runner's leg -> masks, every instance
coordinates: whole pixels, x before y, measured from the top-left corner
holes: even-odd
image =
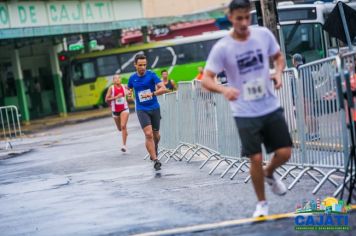
[[[154,109],[151,114],[151,118],[153,133],[154,138],[155,146],[156,155],[158,156],[158,144],[160,140],[160,135],[159,131],[160,127],[160,122],[161,118],[160,109]]]
[[[262,153],[260,153],[256,154],[250,155],[251,166],[250,167],[250,173],[255,192],[258,199],[258,201],[264,201],[266,200],[265,196],[264,181],[264,176],[262,164]]]
[[[114,116],[113,118],[116,126],[119,131],[121,131],[120,117],[118,116]]]
[[[146,148],[151,158],[151,160],[156,160],[157,158],[157,156],[155,150],[155,145],[153,137],[153,134],[152,125],[148,125],[143,128],[143,131],[145,135],[145,142]]]
[[[158,146],[160,139],[160,135],[159,131],[153,131],[153,134],[155,146],[156,155],[158,156]]]
[[[128,134],[127,129],[127,124],[129,116],[129,112],[123,111],[124,112],[121,112],[120,116],[122,135],[123,145],[125,148],[127,139]]]
[[[265,172],[267,177],[272,177],[274,171],[279,167],[288,161],[291,155],[291,147],[283,147],[285,148],[281,148],[275,151],[274,155],[270,162],[265,168]]]

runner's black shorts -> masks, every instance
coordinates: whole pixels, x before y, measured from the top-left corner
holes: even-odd
[[[275,111],[270,113],[263,116],[250,118],[240,117],[235,117],[235,119],[238,130],[242,144],[242,156],[247,157],[254,154],[262,153],[261,143],[265,146],[267,153],[273,152],[280,148],[288,147],[292,147],[293,145],[291,137],[289,133],[287,124],[283,114],[283,110],[284,109],[280,108]]]
[[[129,113],[128,107],[127,109],[125,109],[119,112],[114,112],[113,110],[112,115],[114,117],[119,117],[120,116],[122,112],[126,112]]]
[[[160,108],[159,108],[152,110],[148,111],[138,110],[137,113],[138,118],[142,129],[149,125],[152,125],[153,131],[159,131],[160,127],[161,114],[160,113]]]

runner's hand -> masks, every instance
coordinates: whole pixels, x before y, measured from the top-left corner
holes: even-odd
[[[141,98],[142,97],[143,98],[148,98],[153,97],[153,93],[145,93],[147,94],[142,94]]]
[[[124,94],[120,93],[116,96],[115,95],[115,99],[119,99],[118,98],[123,97],[123,95]]]
[[[277,73],[273,75],[272,74],[271,79],[274,83],[275,90],[276,89],[280,89],[282,86],[282,81],[281,74],[279,73]]]
[[[222,92],[222,93],[226,99],[230,101],[237,100],[238,97],[240,93],[239,90],[236,89],[231,87],[224,87],[223,91]]]

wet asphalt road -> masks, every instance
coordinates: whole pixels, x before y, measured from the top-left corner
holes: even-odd
[[[248,173],[239,174],[232,182],[227,175],[223,180],[219,176],[224,169],[220,168],[210,177],[208,173],[212,164],[200,169],[201,159],[191,163],[171,161],[163,164],[161,172],[154,171],[151,161],[143,160],[145,153],[144,138],[135,114],[131,114],[129,124],[128,154],[122,154],[120,150],[120,138],[111,117],[49,130],[23,142],[32,145],[33,151],[29,153],[0,161],[0,235],[126,235],[229,220],[251,217],[256,201],[251,184],[242,183]],[[296,203],[304,199],[323,198],[332,194],[335,188],[328,182],[315,197],[311,192],[315,185],[309,178],[305,178],[283,197],[276,197],[267,189],[267,194],[271,214],[293,212]],[[269,232],[278,235],[296,235],[292,218],[279,221],[234,227],[195,233],[195,235],[265,235]],[[356,226],[356,216],[351,214],[351,223]],[[292,183],[290,178],[286,183]],[[315,235],[315,232],[305,233]],[[352,231],[345,234],[352,235]],[[346,233],[332,233],[337,235]]]

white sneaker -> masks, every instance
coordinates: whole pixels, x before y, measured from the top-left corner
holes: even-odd
[[[286,194],[287,190],[286,186],[285,185],[280,179],[276,178],[272,175],[272,177],[269,177],[265,176],[265,179],[266,181],[271,187],[272,192],[277,195],[282,196]]]
[[[126,152],[127,150],[126,146],[123,146],[121,149],[122,152]]]
[[[253,214],[253,217],[258,217],[267,216],[268,214],[268,203],[265,201],[260,201],[262,202],[258,202],[256,206],[256,209]]]

